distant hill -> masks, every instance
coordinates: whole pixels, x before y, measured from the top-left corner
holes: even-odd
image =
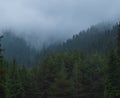
[[[94,26],[93,26],[89,28],[86,30],[82,31],[75,35],[70,39],[67,40],[60,44],[60,43],[53,44],[48,46],[49,47],[43,47],[43,49],[37,49],[31,48],[31,46],[27,44],[27,43],[24,39],[24,38],[16,36],[15,33],[13,33],[9,31],[4,32],[4,37],[2,41],[3,46],[5,50],[4,53],[4,54],[8,61],[13,61],[11,60],[16,59],[17,63],[21,65],[29,65],[27,66],[37,63],[35,62],[40,62],[42,59],[48,55],[54,54],[54,53],[58,52],[75,51],[79,51],[84,53],[85,54],[89,54],[95,52],[107,53],[107,51],[111,49],[115,49],[116,48],[116,44],[115,43],[117,35],[115,27],[109,24],[110,25],[103,24],[99,24]]]
[[[41,52],[38,57],[41,57],[42,58],[46,56],[47,55],[49,55],[57,52],[74,51],[80,51],[86,54],[91,54],[89,53],[98,52],[105,53],[109,50],[107,49],[115,49],[116,47],[116,43],[115,45],[117,35],[116,31],[115,26],[114,26],[110,24],[97,24],[99,25],[92,26],[86,30],[82,31],[79,33],[75,35],[73,35],[73,37],[60,44],[58,44],[52,45],[47,48],[43,48]]]
[[[28,66],[34,63],[34,59],[36,54],[36,51],[29,46],[24,39],[17,36],[13,33],[9,31],[5,31],[3,34],[4,38],[2,39],[2,43],[4,50],[5,48],[4,54],[5,58],[9,61],[13,61],[11,60],[15,59],[19,65],[28,65]]]

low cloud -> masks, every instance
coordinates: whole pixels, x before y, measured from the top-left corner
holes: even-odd
[[[120,6],[120,1],[118,0],[0,0],[0,28],[1,30],[6,29],[10,29],[14,30],[16,34],[21,35],[27,37],[27,40],[30,40],[32,37],[32,40],[37,41],[36,43],[42,42],[40,43],[42,43],[46,42],[50,40],[54,42],[55,41],[68,38],[73,34],[77,33],[81,30],[88,28],[91,25],[98,24],[96,23],[112,20],[119,20],[120,14],[120,10],[119,12]]]

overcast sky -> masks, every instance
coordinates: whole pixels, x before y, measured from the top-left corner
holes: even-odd
[[[19,33],[23,35],[30,35],[32,34],[43,41],[49,39],[53,40],[54,39],[64,38],[72,36],[72,34],[78,33],[79,31],[87,28],[92,25],[102,22],[112,20],[119,19],[120,13],[120,0],[0,0],[0,29],[3,29],[8,28],[20,31]]]

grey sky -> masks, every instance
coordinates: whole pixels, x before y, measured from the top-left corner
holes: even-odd
[[[19,31],[18,35],[19,34],[23,34],[27,36],[29,33],[29,36],[33,35],[35,36],[33,40],[40,39],[41,39],[41,42],[43,42],[50,39],[52,40],[54,39],[56,40],[60,38],[66,38],[72,36],[72,34],[78,33],[79,31],[87,28],[91,25],[98,24],[96,23],[112,20],[119,19],[120,15],[120,10],[119,12],[120,6],[120,0],[0,0],[0,28],[3,29],[8,28],[13,29]]]

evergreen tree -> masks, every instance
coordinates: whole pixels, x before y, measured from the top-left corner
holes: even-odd
[[[20,77],[20,72],[18,66],[16,65],[16,61],[14,60],[12,65],[10,66],[9,67],[8,73],[6,79],[7,77],[6,86],[6,98],[24,98],[24,90],[22,85],[22,81]]]
[[[106,82],[105,87],[106,85],[105,92],[105,98],[119,98],[120,96],[120,22],[116,27],[118,28],[116,28],[118,33],[117,34],[117,53],[114,53],[112,50],[110,57],[109,58],[107,70]]]
[[[6,71],[4,63],[4,59],[2,53],[3,49],[2,48],[1,42],[0,44],[0,96],[1,98],[5,98],[5,83],[4,85],[5,81]],[[1,40],[3,37],[4,36],[0,36],[0,42]]]
[[[29,76],[25,78],[27,78],[27,81],[24,82],[28,84],[25,84],[25,88],[26,96],[25,94],[26,97],[25,98],[27,97],[32,98],[39,98],[40,95],[38,94],[40,93],[38,87],[39,89],[37,81],[37,75],[38,77],[37,73],[38,75],[37,68],[38,67],[33,67],[29,69],[28,74],[27,76]]]
[[[73,98],[73,92],[74,94],[73,89],[74,91],[73,86],[73,81],[71,79],[67,79],[67,74],[65,70],[65,69],[64,65],[62,68],[58,73],[57,78],[56,76],[55,81],[51,86],[49,90],[49,94],[50,92],[49,96],[51,96],[48,98]]]
[[[83,84],[83,78],[84,76],[81,70],[82,70],[84,65],[81,65],[84,63],[81,62],[81,58],[79,58],[79,59],[74,65],[73,70],[73,74],[74,88],[74,97],[77,98],[78,98],[86,96],[86,95],[83,94],[85,89],[84,90],[85,86]]]
[[[117,59],[115,54],[113,53],[115,52],[111,52],[111,54],[109,58],[108,64],[106,72],[105,88],[105,98],[118,98],[114,96],[116,96],[116,92],[118,84],[115,83],[119,80],[118,79],[116,74],[117,66],[116,61]]]

